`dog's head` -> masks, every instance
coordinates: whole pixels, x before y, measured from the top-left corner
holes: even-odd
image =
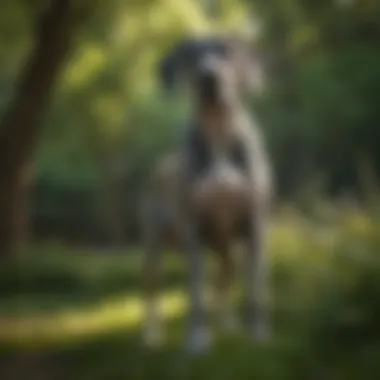
[[[180,42],[164,57],[160,67],[160,76],[165,88],[170,89],[182,78],[190,83],[196,101],[204,105],[218,105],[222,106],[236,102],[247,89],[257,89],[261,87],[262,74],[258,58],[245,42],[233,37],[215,36],[201,38],[190,38]]]

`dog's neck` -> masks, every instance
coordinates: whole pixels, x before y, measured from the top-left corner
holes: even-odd
[[[214,145],[224,145],[224,142],[228,140],[231,133],[234,127],[235,121],[238,115],[242,112],[241,108],[234,105],[224,106],[226,105],[212,105],[208,106],[198,106],[195,111],[196,124],[205,138]]]
[[[197,107],[195,114],[196,116],[197,125],[201,128],[202,132],[216,134],[220,134],[225,133],[228,128],[231,119],[234,112],[233,107],[229,107],[218,105],[213,105],[203,106],[204,105]]]

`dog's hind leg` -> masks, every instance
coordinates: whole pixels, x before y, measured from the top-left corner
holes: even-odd
[[[211,341],[210,333],[206,325],[206,310],[205,287],[205,256],[199,239],[199,235],[193,228],[193,226],[189,226],[186,231],[185,244],[186,253],[187,253],[189,273],[190,307],[189,329],[187,342],[186,343],[186,349],[189,353],[194,354],[204,352],[209,346]]]
[[[216,320],[222,329],[228,331],[234,331],[238,326],[238,322],[234,307],[233,296],[232,292],[236,269],[234,260],[230,247],[224,244],[220,249],[217,250],[217,266],[218,264],[216,283],[214,305],[215,306],[214,310],[216,314]]]
[[[246,290],[247,312],[248,325],[252,337],[256,340],[266,340],[269,336],[269,317],[268,308],[269,296],[268,261],[266,245],[266,231],[267,217],[265,208],[257,207],[251,220],[252,224],[250,234],[248,241],[248,248],[246,258]]]

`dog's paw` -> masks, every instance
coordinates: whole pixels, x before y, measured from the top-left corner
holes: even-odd
[[[270,340],[271,336],[271,332],[270,328],[268,324],[263,322],[259,323],[257,322],[252,325],[251,330],[251,335],[252,339],[256,342],[266,342]]]
[[[220,319],[219,324],[222,330],[228,332],[226,333],[234,332],[238,330],[240,326],[240,323],[236,315],[232,314],[226,314]]]
[[[185,351],[190,354],[200,354],[206,352],[209,348],[211,344],[211,335],[209,330],[205,328],[198,328],[190,331],[189,336],[186,342],[185,347]]]
[[[142,335],[142,342],[145,347],[152,349],[160,347],[163,343],[163,336],[161,331],[157,328],[152,328],[150,329],[144,329]]]

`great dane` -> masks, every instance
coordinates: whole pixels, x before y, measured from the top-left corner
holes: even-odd
[[[265,339],[269,334],[268,307],[268,274],[266,244],[266,233],[269,207],[272,191],[272,180],[269,160],[259,128],[245,108],[243,102],[246,90],[260,85],[260,71],[254,56],[246,45],[236,38],[217,35],[198,38],[191,38],[181,41],[163,58],[160,74],[165,88],[170,89],[183,77],[190,86],[193,110],[184,129],[177,153],[168,157],[158,166],[143,203],[143,222],[145,250],[144,271],[144,285],[146,300],[146,323],[144,329],[146,343],[152,345],[158,342],[160,335],[160,327],[156,304],[156,297],[162,252],[169,243],[174,243],[186,253],[189,276],[190,313],[186,349],[193,354],[206,350],[211,341],[206,321],[205,282],[205,248],[210,248],[217,253],[219,272],[217,287],[219,313],[226,326],[234,325],[230,292],[234,269],[232,250],[234,243],[240,239],[245,243],[244,270],[247,326],[250,336],[255,339]]]

